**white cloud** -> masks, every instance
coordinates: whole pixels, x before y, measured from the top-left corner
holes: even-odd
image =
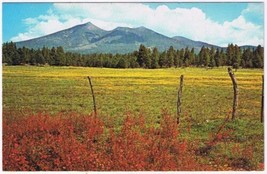
[[[28,40],[34,38],[39,37],[53,33],[64,29],[69,28],[78,24],[82,24],[82,20],[78,18],[69,18],[69,19],[62,22],[60,17],[53,14],[51,15],[42,15],[35,18],[28,18],[24,20],[24,22],[27,26],[28,24],[28,31],[24,33],[20,33],[16,36],[10,39],[13,41],[17,41]]]
[[[27,25],[32,25],[37,23],[39,21],[35,18],[27,18],[22,21]]]
[[[264,18],[264,12],[263,3],[249,3],[246,9],[242,11],[242,17],[243,15],[245,19],[246,17],[246,20],[260,25],[263,25],[263,20],[264,22],[263,16]]]
[[[262,25],[252,23],[252,21],[247,19],[252,14],[257,14],[256,11],[263,9],[263,5],[249,5],[247,9],[243,10],[242,14],[237,18],[232,21],[225,21],[222,25],[210,19],[201,9],[195,8],[188,9],[182,8],[171,9],[164,5],[158,6],[155,10],[146,5],[138,3],[55,3],[52,8],[45,14],[35,18],[30,18],[23,20],[26,25],[30,26],[28,32],[22,33],[12,39],[13,41],[24,40],[48,34],[80,24],[89,21],[101,28],[107,30],[111,30],[119,26],[130,27],[135,27],[144,26],[162,34],[166,35],[170,37],[179,35],[187,37],[194,40],[198,40],[222,46],[227,46],[228,43],[235,43],[241,45],[251,44],[254,45],[263,44],[263,29]]]
[[[263,17],[264,14],[263,3],[249,3],[247,8],[246,9],[242,11],[242,15],[251,14],[255,14],[259,17]]]

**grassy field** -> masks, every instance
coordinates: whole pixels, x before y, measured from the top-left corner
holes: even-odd
[[[3,70],[3,112],[10,117],[21,114],[22,115],[30,111],[35,113],[44,112],[52,114],[73,112],[87,114],[93,112],[92,97],[88,82],[87,75],[92,78],[93,86],[95,93],[98,112],[105,122],[105,118],[111,118],[112,122],[105,123],[114,125],[119,129],[125,117],[126,113],[130,112],[136,115],[143,114],[148,125],[157,125],[161,117],[162,109],[165,109],[174,116],[176,112],[177,93],[180,75],[184,74],[184,84],[182,100],[182,107],[181,128],[185,130],[189,123],[192,126],[190,134],[185,131],[181,134],[189,140],[199,140],[203,142],[209,138],[210,133],[216,131],[223,120],[232,109],[233,91],[232,83],[225,67],[211,69],[197,68],[157,69],[153,70],[143,69],[117,69],[95,68],[65,67],[45,67],[23,66],[9,67],[4,65]],[[233,130],[233,141],[229,144],[220,143],[214,151],[210,155],[211,158],[217,158],[216,154],[225,155],[231,157],[231,148],[237,144],[243,147],[253,147],[254,154],[253,159],[255,164],[263,162],[263,125],[260,121],[261,105],[261,96],[262,84],[261,77],[263,74],[263,69],[241,69],[235,72],[239,88],[239,103],[237,117],[235,121],[228,122],[225,128]]]

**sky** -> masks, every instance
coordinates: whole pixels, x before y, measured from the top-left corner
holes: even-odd
[[[91,22],[95,25],[105,30],[111,30],[119,26],[124,27],[138,27],[143,26],[170,37],[177,36],[183,36],[196,41],[202,41],[220,46],[226,46],[230,43],[241,45],[264,45],[264,4],[252,2],[250,3],[231,3],[227,2],[213,3],[209,2],[203,3],[34,3],[2,3],[3,13],[2,11],[3,42],[12,41],[19,41],[31,39],[49,34],[87,22]]]

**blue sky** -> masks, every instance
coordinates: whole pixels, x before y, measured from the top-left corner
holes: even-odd
[[[3,7],[2,5],[3,11],[2,15],[3,17],[3,40],[6,41],[10,41],[11,38],[15,36],[19,33],[28,31],[27,30],[27,26],[28,25],[24,24],[23,19],[29,18],[32,17],[36,17],[47,12],[48,9],[52,7],[52,3],[3,3]]]
[[[263,19],[264,3],[224,3],[3,3],[3,24],[3,41],[20,41],[42,36],[86,22],[91,22],[101,28],[107,30],[111,30],[119,26],[130,27],[135,27],[144,26],[162,34],[166,35],[170,37],[177,36],[183,36],[194,40],[198,40],[222,46],[226,46],[229,42],[241,45],[256,45],[264,43],[263,39],[264,31],[263,29],[264,23]]]

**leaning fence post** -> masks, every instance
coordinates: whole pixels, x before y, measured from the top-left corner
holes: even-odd
[[[181,75],[180,78],[180,86],[178,90],[178,94],[177,105],[177,124],[181,123],[180,122],[181,108],[181,103],[182,105],[181,101],[182,95],[183,81],[183,77],[185,76]]]
[[[232,119],[233,120],[235,119],[237,110],[238,102],[238,88],[236,79],[234,73],[233,73],[231,68],[229,66],[228,68],[228,72],[233,84],[234,94],[233,104]]]
[[[88,75],[89,85],[91,89],[92,96],[93,100],[94,111],[95,117],[97,115],[97,111],[96,106],[95,97],[92,84],[91,79]]]
[[[264,75],[262,75],[262,92],[261,107],[261,123],[265,122],[264,121]]]

